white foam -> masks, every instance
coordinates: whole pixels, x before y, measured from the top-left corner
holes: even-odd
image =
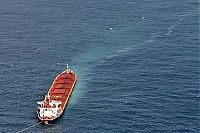
[[[110,30],[112,31],[116,31],[111,27]]]

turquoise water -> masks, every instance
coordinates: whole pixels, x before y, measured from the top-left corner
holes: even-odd
[[[70,0],[66,1],[62,0],[18,0],[14,1],[8,0],[6,1],[0,1],[0,82],[1,88],[0,92],[2,100],[0,106],[0,132],[17,132],[23,130],[28,133],[85,132],[122,132],[126,133],[131,132],[140,133],[199,133],[199,121],[199,9],[199,2],[193,0],[161,1],[152,0],[138,1],[125,0],[91,1]],[[36,102],[43,99],[56,75],[66,69],[67,63],[77,74],[78,80],[65,112],[62,117],[48,125],[40,124],[37,118],[36,113],[37,107]]]

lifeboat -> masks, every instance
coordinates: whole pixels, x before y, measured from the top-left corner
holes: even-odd
[[[48,92],[45,96],[44,100],[42,101],[37,102],[38,106],[37,113],[39,120],[47,124],[51,121],[55,120],[56,119],[62,115],[67,104],[69,100],[71,94],[75,85],[77,78],[76,74],[70,69],[69,68],[67,64],[67,70],[64,71],[58,75],[57,76],[54,80]]]

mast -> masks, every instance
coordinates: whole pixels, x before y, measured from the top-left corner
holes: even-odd
[[[68,63],[67,66],[67,71],[69,74],[70,71]]]

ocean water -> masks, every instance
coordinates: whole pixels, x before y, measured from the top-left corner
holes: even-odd
[[[1,98],[0,111],[0,133],[7,133],[23,132],[30,133],[66,133],[70,132],[91,133],[200,133],[200,115],[199,68],[199,1],[195,0],[169,0],[165,1],[153,0],[49,0],[0,0],[0,94]],[[65,112],[62,117],[48,125],[40,124],[36,115],[37,106],[36,102],[42,100],[56,75],[66,69],[67,62],[78,75],[78,80]]]

